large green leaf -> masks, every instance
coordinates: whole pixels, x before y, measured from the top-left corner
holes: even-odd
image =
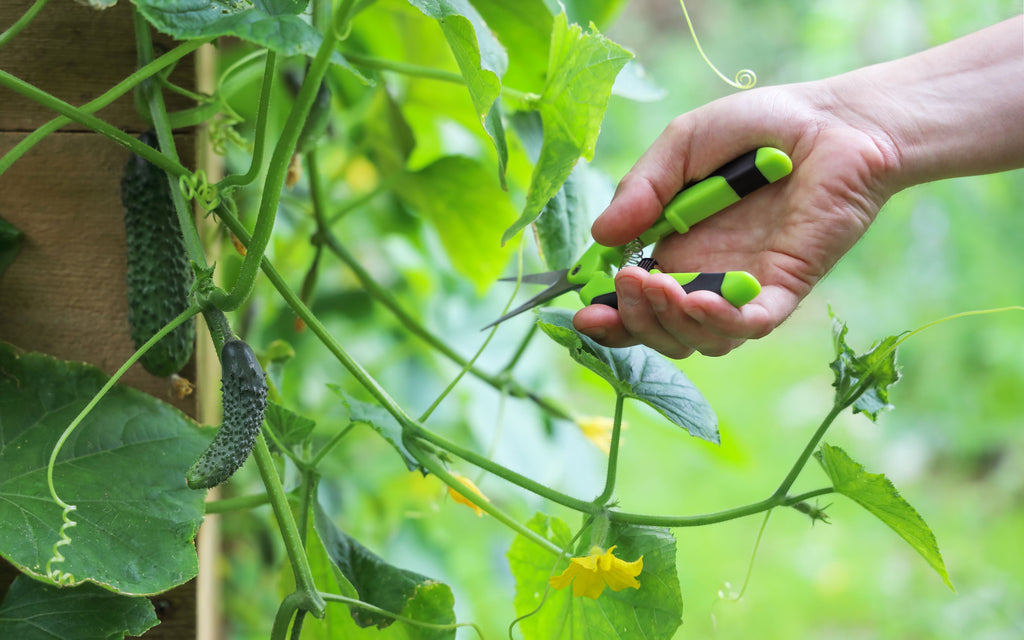
[[[840,402],[863,383],[866,388],[853,404],[853,413],[862,412],[873,421],[877,419],[879,412],[892,408],[888,401],[889,395],[889,387],[899,381],[900,373],[896,363],[896,351],[895,346],[899,336],[890,336],[873,344],[869,350],[861,354],[856,354],[846,343],[847,326],[833,314],[830,309],[836,358],[830,365],[835,377],[833,384],[836,390],[836,401]]]
[[[567,179],[558,192],[545,206],[540,216],[535,222],[534,228],[537,236],[540,252],[548,268],[554,270],[570,268],[583,252],[589,238],[590,220],[585,214],[581,206],[581,196],[574,173]]]
[[[67,560],[53,567],[73,575],[75,584],[88,580],[125,594],[152,594],[162,592],[197,575],[194,538],[204,513],[204,493],[186,488],[185,473],[212,438],[179,411],[151,396],[123,387],[115,387],[94,409],[63,446],[54,469],[54,483],[63,500],[78,506],[70,515],[78,525],[67,530],[73,543],[60,549]],[[0,554],[27,573],[45,579],[47,562],[59,537],[62,510],[50,498],[46,480],[46,468],[50,453],[62,432],[106,380],[104,374],[91,366],[18,351],[9,345],[0,344]]]
[[[408,207],[431,222],[436,229],[455,269],[468,278],[481,290],[492,285],[503,270],[510,256],[511,248],[502,248],[501,243],[501,232],[515,217],[515,211],[507,196],[488,169],[475,159],[463,156],[445,156],[420,170],[404,175],[396,187],[396,192]]]
[[[84,584],[76,587],[60,588],[20,575],[11,584],[8,592],[0,607],[0,638],[15,640],[119,640],[127,636],[138,636],[159,623],[151,602],[145,597],[119,595],[94,585]]]
[[[922,517],[899,493],[893,484],[885,475],[867,472],[862,465],[852,460],[844,450],[825,443],[815,455],[831,480],[836,491],[855,501],[886,524],[911,545],[941,577],[949,589],[953,587],[933,533]]]
[[[593,27],[585,33],[579,25],[569,25],[565,15],[561,14],[554,19],[548,63],[546,83],[540,97],[530,105],[540,112],[544,130],[544,140],[539,159],[534,169],[525,205],[517,221],[506,230],[502,241],[508,240],[533,221],[570,175],[579,158],[592,159],[597,137],[614,81],[619,71],[633,57],[630,52],[596,32]]]
[[[508,160],[508,149],[498,101],[501,90],[501,78],[508,66],[508,56],[504,49],[493,36],[479,13],[467,0],[408,0],[425,14],[438,22],[465,80],[478,117],[491,139],[498,154],[499,174],[500,182],[504,185],[506,168]]]
[[[530,613],[543,603],[539,611],[519,622],[524,640],[566,640],[625,639],[668,640],[681,623],[682,599],[676,569],[676,544],[670,530],[613,524],[603,547],[615,546],[614,555],[629,562],[643,556],[643,570],[638,577],[640,589],[627,588],[617,592],[607,589],[596,599],[573,596],[571,587],[561,590],[548,589],[548,579],[565,569],[568,563],[564,558],[556,561],[549,552],[523,536],[517,536],[506,555],[516,584],[515,607],[519,616]],[[563,549],[568,545],[572,536],[568,526],[556,518],[537,513],[526,526]]]
[[[539,324],[542,330],[557,342],[567,348],[572,358],[609,382],[616,391],[626,397],[635,398],[651,406],[671,421],[694,436],[718,444],[720,440],[715,413],[701,393],[679,369],[655,351],[643,346],[614,349],[601,346],[572,327],[572,313],[565,309],[539,309]]]
[[[0,217],[0,275],[15,259],[19,251],[24,236],[23,232],[18,229]]]
[[[331,560],[342,577],[343,591],[350,585],[358,595],[358,599],[388,612],[399,614],[407,618],[433,625],[452,625],[455,621],[453,596],[449,587],[417,573],[395,567],[367,549],[336,526],[324,510],[317,504],[315,510],[315,528]],[[391,638],[407,638],[411,640],[442,640],[454,638],[455,628],[441,629],[398,623],[396,627],[402,634],[385,636]],[[353,620],[361,627],[389,628],[394,622],[394,618],[352,605],[351,612]]]
[[[322,35],[297,14],[307,2],[296,0],[263,0],[252,3],[239,0],[135,0],[135,5],[143,16],[158,30],[180,40],[221,36],[233,36],[273,50],[287,56],[301,55],[314,56],[322,41]],[[363,78],[339,52],[333,52],[332,62],[345,68],[358,77]]]
[[[524,91],[538,93],[542,91],[546,74],[553,19],[552,13],[542,0],[471,0],[489,27],[506,49],[515,53],[509,60],[508,69],[503,78],[503,84]]]

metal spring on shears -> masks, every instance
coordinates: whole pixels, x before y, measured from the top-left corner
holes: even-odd
[[[623,257],[620,264],[620,268],[628,266],[636,266],[643,258],[643,251],[644,245],[641,240],[637,238],[625,244],[624,249]]]

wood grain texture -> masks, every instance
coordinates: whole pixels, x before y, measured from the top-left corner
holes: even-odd
[[[13,264],[0,275],[0,338],[29,351],[41,351],[63,359],[89,362],[110,375],[134,352],[127,325],[125,240],[119,178],[129,154],[117,144],[72,124],[42,141],[0,176],[0,216],[26,233],[21,250]],[[51,2],[23,32],[0,50],[0,68],[78,106],[98,96],[134,71],[136,59],[130,2],[123,0],[115,8],[101,12],[65,0]],[[162,623],[144,635],[147,640],[193,640],[196,636],[196,580],[151,598]],[[31,131],[56,115],[13,93],[0,88],[0,154],[8,150]],[[182,400],[171,396],[168,381],[154,377],[136,364],[121,382],[169,402],[193,417],[198,416],[195,396]],[[134,134],[145,128],[129,93],[98,113],[105,121]],[[16,22],[33,0],[1,0],[0,5],[0,30]],[[193,87],[194,64],[188,57],[176,66],[172,79],[183,86]],[[194,158],[192,133],[180,133],[176,138],[181,158]],[[18,571],[0,560],[0,598]],[[174,45],[168,38],[154,35],[158,55]],[[169,96],[169,109],[192,106],[179,96]],[[195,381],[195,360],[181,373]]]
[[[0,68],[78,107],[97,97],[132,73],[137,67],[131,4],[123,0],[110,10],[98,11],[68,0],[51,1],[14,40],[0,49]],[[16,93],[0,88],[0,131],[31,131],[56,116]],[[130,92],[96,114],[104,120],[123,129],[135,132],[142,131],[146,125],[136,112]],[[34,0],[1,0],[0,5],[0,30],[16,22],[32,4]],[[193,87],[195,70],[191,57],[185,57],[175,68],[170,80],[185,87]],[[154,47],[158,56],[176,45],[172,39],[154,32]],[[171,94],[167,98],[169,111],[193,106],[181,95]],[[69,124],[64,130],[83,130],[79,124]]]

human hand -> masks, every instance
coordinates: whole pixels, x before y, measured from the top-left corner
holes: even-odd
[[[683,185],[701,179],[736,156],[760,146],[775,146],[787,152],[794,162],[794,173],[779,182],[765,187],[693,227],[686,235],[673,234],[656,245],[654,256],[663,272],[747,270],[760,280],[763,292],[754,300],[738,309],[714,293],[699,291],[688,294],[666,274],[652,274],[636,267],[622,268],[615,278],[619,309],[592,304],[575,315],[574,327],[606,346],[619,347],[643,343],[671,357],[682,358],[693,354],[724,355],[748,339],[764,336],[784,321],[837,260],[861,237],[895,187],[892,180],[899,157],[891,141],[876,127],[854,112],[845,113],[825,82],[760,89],[730,96],[674,119],[618,186],[612,202],[592,226],[595,241],[613,247],[635,239],[652,224]]]

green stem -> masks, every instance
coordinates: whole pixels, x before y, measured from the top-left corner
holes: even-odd
[[[265,259],[261,263],[264,273],[289,307],[302,319],[321,342],[349,372],[377,401],[381,406],[399,422],[405,432],[437,445],[473,464],[552,501],[584,513],[590,513],[593,509],[593,504],[566,495],[514,472],[476,453],[459,446],[428,430],[409,417],[372,376],[353,360],[321,322],[300,299],[269,261]],[[249,241],[249,234],[237,219],[221,206],[216,212],[228,227],[244,245]]]
[[[845,398],[837,399],[830,411],[819,426],[773,495],[773,497],[784,497],[795,482],[797,478],[816,449],[819,443],[838,415],[852,404],[871,386],[873,378],[869,373]]]
[[[279,526],[288,556],[293,568],[297,590],[300,594],[299,606],[319,618],[323,618],[325,611],[325,604],[316,587],[305,551],[304,545],[288,502],[288,498],[283,488],[268,447],[262,433],[257,438],[253,453],[254,458],[267,492]]]
[[[722,596],[720,591],[719,599],[737,602],[743,597],[749,585],[758,552],[765,530],[773,510],[767,510],[765,514],[758,532],[748,565],[744,580],[739,593],[734,596],[730,594],[729,596]]]
[[[347,353],[319,320],[302,301],[268,260],[264,258],[261,262],[261,269],[286,303],[306,324],[309,329],[319,338],[321,342],[346,369],[377,401],[388,412],[405,428],[415,424],[412,420],[368,372]],[[250,234],[232,214],[223,207],[219,207],[216,212],[236,237],[247,247],[250,240]]]
[[[471,360],[466,360],[445,342],[430,332],[411,315],[406,312],[390,292],[376,282],[373,278],[336,238],[330,231],[326,217],[327,201],[322,175],[319,171],[316,150],[306,153],[306,159],[314,216],[317,223],[319,241],[323,242],[331,251],[349,267],[368,293],[387,308],[409,332],[419,337],[440,353],[476,377],[498,390],[520,398],[529,398],[550,414],[566,420],[572,419],[568,412],[553,402],[534,394],[517,383],[508,376],[492,376],[476,368],[473,363],[480,352]],[[370,196],[376,197],[376,189]]]
[[[210,302],[224,310],[235,310],[251,294],[264,252],[270,240],[290,160],[295,148],[303,125],[332,57],[337,39],[335,29],[329,29],[324,35],[321,45],[307,72],[292,109],[272,153],[265,181],[252,239],[247,248],[247,253],[235,283],[229,292],[216,290],[210,293]]]
[[[465,78],[458,73],[420,65],[375,57],[352,51],[347,51],[343,53],[346,60],[355,65],[370,69],[396,72],[406,76],[424,78],[457,84],[465,84]]]
[[[204,39],[186,41],[148,64],[143,66],[103,94],[78,108],[84,113],[91,114],[107,106],[143,81],[175,63],[208,41]],[[73,121],[69,117],[59,116],[41,126],[20,141],[0,159],[0,175],[30,149],[45,137]]]
[[[425,453],[414,443],[407,442],[408,449],[420,464],[452,489],[460,494],[475,505],[509,528],[556,556],[560,556],[562,552],[559,547],[517,521],[487,500],[478,495],[450,474],[434,456]]]
[[[394,72],[407,76],[465,85],[467,81],[460,73],[399,61],[380,58],[353,51],[347,51],[342,54],[352,64],[369,69]],[[521,105],[528,107],[536,103],[540,96],[503,86],[500,94]]]
[[[186,250],[190,260],[204,269],[208,268],[204,248],[197,229],[192,211],[179,187],[177,177],[168,174],[167,178],[173,203],[176,210]],[[149,109],[149,114],[158,138],[160,150],[174,162],[180,163],[162,94],[157,83],[150,81],[140,84],[140,92]],[[148,23],[138,10],[134,10],[133,14],[136,40],[140,67],[153,62],[154,56],[153,45]]]
[[[267,493],[260,493],[260,494],[241,496],[213,501],[205,502],[205,514],[216,514],[247,510],[270,503],[270,499]]]
[[[390,311],[406,330],[418,337],[458,366],[465,367],[470,363],[447,344],[424,327],[410,314],[406,312],[390,292],[375,281],[372,277],[331,233],[324,233],[323,239],[329,249],[350,268],[368,293]],[[506,375],[491,375],[473,366],[469,366],[468,372],[487,384],[500,391],[506,391],[513,397],[529,399],[551,415],[566,420],[573,420],[569,412],[553,401],[538,395],[517,383]]]
[[[785,497],[777,498],[773,496],[757,502],[733,508],[706,514],[690,516],[667,516],[631,513],[612,510],[608,511],[609,520],[617,522],[640,525],[666,527],[687,527],[704,526],[757,514],[781,505],[786,501]]]
[[[293,617],[303,604],[307,596],[302,591],[295,591],[284,598],[275,616],[271,634],[271,640],[286,640],[287,631]],[[318,597],[323,601],[323,594],[317,593]]]
[[[538,323],[531,324],[528,331],[521,341],[516,351],[502,370],[506,372],[511,372],[515,367],[523,356],[536,333],[539,327]],[[572,419],[567,416],[566,419]]]
[[[327,454],[346,436],[355,428],[356,423],[350,423],[338,433],[333,436],[321,449],[313,459],[308,464],[308,468],[316,469]]]
[[[244,175],[233,174],[225,177],[217,184],[218,188],[222,188],[246,185],[254,181],[262,166],[265,146],[270,97],[276,70],[276,53],[268,49],[261,86],[254,137],[254,143],[250,167]]]
[[[180,314],[156,333],[133,353],[106,382],[74,419],[65,430],[52,449],[47,468],[47,479],[52,499],[63,507],[68,506],[57,496],[53,483],[53,476],[54,468],[58,454],[70,435],[126,372],[133,365],[154,345],[180,325],[198,314],[200,309],[194,304]]]
[[[460,446],[431,431],[417,424],[411,427],[411,435],[431,443],[468,462],[493,474],[551,501],[582,513],[592,513],[595,509],[593,504],[567,495],[515,472],[473,451]]]
[[[824,495],[835,493],[835,488],[830,486],[817,489],[792,496],[788,496],[785,500],[781,502],[779,506],[790,506]]]
[[[307,537],[308,521],[309,511],[316,492],[319,481],[319,475],[312,469],[306,469],[303,473],[303,481],[300,489],[299,502],[299,516],[297,524],[298,532],[304,548]]]
[[[192,175],[189,170],[159,151],[141,142],[132,136],[96,117],[86,110],[72,105],[0,69],[0,86],[16,92],[48,109],[57,112],[66,118],[68,122],[76,122],[91,130],[108,138],[176,177]],[[4,156],[0,161],[0,175],[28,148],[18,145]],[[18,154],[14,154],[15,148],[19,150]],[[51,127],[48,122],[44,127]]]
[[[603,492],[594,500],[594,505],[598,507],[602,507],[606,506],[614,491],[617,472],[617,466],[624,402],[625,398],[621,393],[617,393],[614,417],[613,422],[613,428],[608,459],[606,481]]]
[[[359,600],[336,594],[328,593],[321,593],[322,597],[328,602],[342,603],[391,618],[397,621],[426,629],[441,630],[453,630],[462,627],[469,627],[474,629],[481,640],[485,637],[479,627],[472,623],[437,624],[424,622],[403,616],[380,608],[374,605]]]
[[[45,6],[49,0],[37,0],[18,20],[0,35],[0,47],[2,47],[11,41],[22,29],[28,25]]]

